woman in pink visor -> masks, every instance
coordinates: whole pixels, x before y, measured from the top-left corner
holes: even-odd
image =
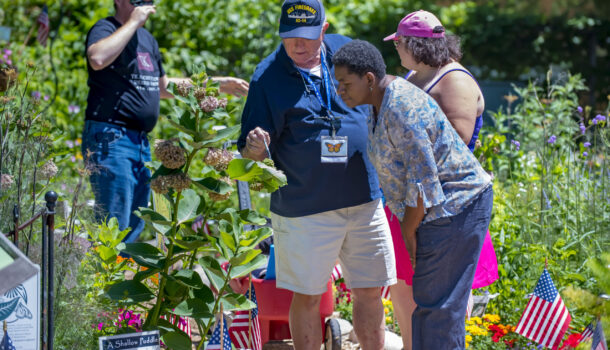
[[[406,79],[430,95],[438,103],[452,125],[469,149],[473,152],[483,122],[482,115],[485,105],[483,94],[472,74],[457,61],[462,57],[459,38],[454,35],[446,35],[444,28],[438,18],[429,12],[421,10],[409,14],[401,20],[395,33],[385,38],[385,41],[393,40],[397,51],[401,59],[401,65],[409,70]],[[413,296],[412,285],[413,271],[411,261],[401,234],[399,221],[386,209],[391,227],[395,251],[398,283],[391,287],[391,296],[401,331],[405,350],[411,350],[411,316],[416,306]],[[498,279],[497,261],[489,231],[484,242],[474,278],[473,289],[487,286]]]

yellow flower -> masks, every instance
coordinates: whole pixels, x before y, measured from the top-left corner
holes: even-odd
[[[484,335],[488,335],[488,331],[479,327],[475,325],[468,325],[470,326],[466,326],[466,331],[470,334],[474,336]]]
[[[468,344],[468,342],[472,342],[473,339],[472,336],[467,334],[465,337],[465,340]]]
[[[390,311],[389,308],[385,307],[384,309],[384,313],[387,315],[389,312]]]
[[[488,321],[494,323],[498,323],[501,319],[499,315],[493,314],[486,314],[482,317]]]
[[[391,300],[385,299],[386,298],[382,299],[382,303],[384,307],[386,307],[392,305],[392,304]]]
[[[392,318],[388,316],[388,317],[385,318],[386,325],[387,324],[393,323],[392,322]]]
[[[471,317],[471,319],[474,323],[478,324],[482,324],[482,319],[480,317],[474,316],[476,317]]]

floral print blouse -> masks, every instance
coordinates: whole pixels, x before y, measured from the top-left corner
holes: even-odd
[[[477,195],[491,185],[491,177],[487,174],[456,132],[436,102],[426,93],[398,76],[386,89],[382,104],[376,121],[372,109],[368,123],[369,134],[368,153],[369,157],[376,169],[388,205],[393,214],[402,220],[406,206],[417,207],[417,199],[421,195],[426,212],[423,223],[458,214],[476,199]]]

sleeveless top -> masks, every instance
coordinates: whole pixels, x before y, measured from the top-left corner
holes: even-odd
[[[478,138],[481,129],[483,125],[483,120],[482,115],[478,115],[476,119],[472,137],[468,145],[467,145],[471,152],[474,151],[476,141]],[[459,68],[454,68],[456,69],[451,69],[447,71],[434,81],[433,80],[432,84],[424,91],[429,94],[432,88],[446,75],[451,72],[456,71],[461,71],[465,73],[471,77],[475,82],[480,87],[476,79],[472,75],[471,73],[463,69]],[[409,71],[405,77],[405,81],[409,79],[407,78],[411,75],[412,71]]]

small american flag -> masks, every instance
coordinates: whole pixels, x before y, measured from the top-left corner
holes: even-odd
[[[2,341],[1,343],[0,341],[0,350],[16,350],[16,349],[6,330],[4,331],[4,335]]]
[[[593,336],[593,322],[591,322],[583,331],[580,335],[581,335],[580,340],[579,338],[579,343],[581,343],[588,340],[589,339]]]
[[[245,349],[260,350],[262,349],[260,323],[258,315],[258,308],[255,289],[251,287],[246,293],[246,297],[257,305],[254,309],[236,311],[230,330],[231,339],[235,344],[237,348]],[[252,296],[250,299],[250,289],[252,292]]]
[[[338,263],[333,269],[331,276],[331,277],[333,281],[334,282],[342,278],[342,269],[340,265]]]
[[[391,300],[390,287],[391,286],[384,286],[382,287],[381,288],[381,297],[384,299]]]
[[[44,48],[46,45],[50,30],[49,25],[48,8],[46,4],[42,7],[42,11],[37,20],[39,24],[37,39]]]
[[[474,297],[472,291],[473,290],[471,290],[468,298],[466,314],[467,314],[467,318],[470,319],[471,317],[474,304]]]
[[[608,350],[604,334],[601,320],[598,320],[595,330],[593,334],[593,339],[592,343],[591,350]]]
[[[206,350],[228,350],[232,349],[231,341],[228,332],[226,322],[223,315],[221,315],[222,319],[222,334],[220,328],[220,324],[217,322],[211,337],[207,345]],[[221,337],[222,335],[222,349],[221,348]]]
[[[571,320],[571,317],[551,279],[550,275],[545,268],[526,307],[516,328],[515,332],[524,336],[546,347],[550,347],[554,350],[558,348],[564,335],[568,328]]]

